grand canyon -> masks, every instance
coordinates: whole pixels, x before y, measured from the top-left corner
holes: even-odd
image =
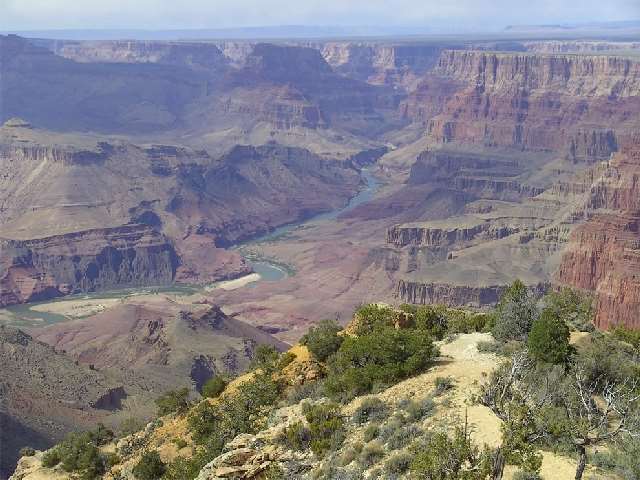
[[[640,39],[630,38],[548,38],[541,35],[433,38],[238,40],[59,40],[0,35],[0,421],[0,479],[14,471],[20,447],[47,448],[70,432],[102,422],[113,429],[129,417],[152,418],[152,400],[171,388],[186,387],[197,393],[210,377],[244,373],[261,344],[284,352],[321,319],[335,319],[345,326],[355,308],[367,303],[441,305],[481,312],[492,309],[512,282],[519,278],[534,296],[570,287],[593,297],[594,325],[601,331],[640,327]]]

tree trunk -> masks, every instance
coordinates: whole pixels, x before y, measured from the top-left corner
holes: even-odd
[[[587,458],[586,448],[585,445],[577,445],[577,449],[579,454],[579,459],[577,467],[575,476],[575,480],[581,480],[585,469],[586,468]]]
[[[502,448],[498,448],[495,453],[493,460],[492,472],[491,473],[491,480],[502,480],[505,464],[504,456],[501,449]]]

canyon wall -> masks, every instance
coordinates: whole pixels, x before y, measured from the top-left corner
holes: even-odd
[[[448,284],[420,283],[408,282],[400,280],[397,285],[396,290],[396,295],[409,303],[420,304],[445,304],[451,306],[462,306],[479,308],[491,306],[496,304],[507,287],[506,285],[499,285],[482,287],[464,286],[455,286]],[[544,293],[549,287],[549,285],[541,284],[530,286],[531,292],[538,296]]]
[[[437,65],[401,106],[402,115],[425,124],[429,136],[439,143],[460,143],[486,146],[563,152],[577,160],[597,161],[616,150],[616,134],[629,130],[635,122],[632,112],[640,109],[640,63],[630,58],[599,55],[557,55],[522,53],[492,53],[480,51],[447,50],[442,52]],[[438,98],[437,87],[445,78],[457,87],[439,105],[433,106],[433,100]]]
[[[166,238],[144,225],[130,225],[117,228],[85,231],[52,237],[21,241],[0,239],[0,306],[37,300],[77,292],[83,292],[128,286],[166,285],[173,281],[179,260],[173,247]]]
[[[302,148],[288,147],[272,143],[259,146],[236,146],[220,157],[212,156],[205,150],[176,145],[157,144],[135,145],[118,139],[76,134],[68,135],[39,129],[15,118],[0,129],[0,305],[7,305],[67,294],[132,286],[166,285],[174,281],[201,284],[232,278],[252,272],[238,252],[224,249],[240,241],[268,232],[275,227],[340,207],[359,189],[361,180],[355,167],[383,154],[385,148],[365,150],[351,159],[340,160],[322,157]]]
[[[595,293],[596,307],[595,323],[600,328],[606,329],[621,324],[640,329],[640,186],[640,135],[636,133],[622,138],[620,149],[601,176],[595,179],[590,191],[588,206],[592,211],[592,218],[575,230],[557,273],[558,281]]]

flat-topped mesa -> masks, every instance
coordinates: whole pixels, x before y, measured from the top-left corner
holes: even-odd
[[[236,98],[232,97],[221,105],[221,111],[227,114],[240,115],[252,115],[255,119],[269,123],[278,130],[289,130],[299,127],[315,129],[327,127],[327,119],[318,105],[307,98],[298,90],[288,85],[274,86],[265,91],[247,92],[241,97]]]
[[[336,71],[344,75],[378,85],[391,85],[399,87],[410,87],[420,76],[428,71],[435,65],[441,50],[439,46],[415,44],[397,45],[382,44],[375,42],[328,42],[317,46],[325,59]]]
[[[515,226],[501,225],[494,224],[489,221],[471,217],[455,217],[445,221],[437,221],[396,225],[387,230],[386,239],[387,243],[399,247],[411,246],[424,247],[447,247],[451,246],[462,247],[477,239],[500,239],[519,231],[519,227]]]
[[[181,65],[195,68],[216,69],[224,69],[229,61],[217,45],[207,42],[179,42],[128,40],[115,40],[111,41],[53,41],[47,45],[55,54],[82,63],[98,62],[119,63],[152,63],[172,65]]]
[[[427,150],[420,153],[411,168],[408,181],[409,184],[419,184],[451,180],[462,174],[468,174],[475,171],[480,175],[486,175],[490,172],[497,172],[500,176],[517,175],[521,170],[516,161],[511,157],[501,157],[497,155],[483,155],[466,152],[461,152],[445,150]]]
[[[415,304],[442,304],[454,307],[462,306],[480,308],[492,306],[496,304],[508,286],[504,285],[474,286],[433,283],[422,283],[400,279],[396,285],[395,296],[404,302]],[[545,283],[528,287],[537,295],[544,293],[549,287]]]
[[[91,230],[29,240],[0,239],[0,306],[31,301],[41,298],[49,298],[79,291],[89,291],[126,286],[146,286],[167,284],[173,281],[178,265],[178,258],[171,243],[162,235],[145,225],[126,225],[121,227]]]
[[[239,82],[243,76],[248,81],[253,81],[252,75],[261,80],[266,80],[278,83],[289,81],[299,84],[316,84],[322,80],[322,76],[333,75],[333,72],[318,50],[304,47],[278,45],[266,43],[259,43],[254,46],[252,52],[248,55],[237,79]]]
[[[554,93],[585,97],[598,96],[628,97],[640,95],[640,63],[632,59],[616,56],[592,55],[556,55],[521,53],[515,52],[502,53],[456,50],[447,50],[442,53],[433,73],[475,86],[482,91],[498,90],[516,92],[522,89],[529,91],[540,90],[548,90]]]
[[[102,141],[95,150],[82,149],[60,146],[47,146],[39,145],[25,146],[0,144],[0,162],[2,162],[2,157],[18,162],[30,162],[37,163],[44,162],[59,163],[64,166],[79,165],[86,165],[105,162],[114,147]]]
[[[544,187],[528,185],[513,178],[525,170],[512,156],[481,154],[442,149],[444,150],[430,150],[422,152],[411,167],[408,181],[409,185],[434,184],[481,198],[508,200],[517,200],[538,195],[544,191]]]
[[[528,41],[521,44],[524,49],[531,52],[559,54],[566,53],[600,53],[605,52],[615,54],[619,51],[623,51],[636,50],[640,49],[640,42],[618,42],[596,41],[579,41],[546,40],[542,41]]]
[[[506,200],[516,200],[525,197],[535,197],[546,190],[542,187],[537,187],[525,184],[515,180],[496,178],[456,177],[454,184],[455,188],[470,193],[472,192],[481,198],[492,198]]]
[[[225,78],[223,99],[219,104],[223,111],[251,117],[252,122],[256,120],[269,122],[277,128],[286,129],[302,126],[308,128],[343,125],[350,129],[360,130],[375,117],[383,121],[383,116],[396,116],[397,97],[388,87],[376,86],[337,74],[324,59],[318,50],[309,47],[267,44],[260,43],[255,45],[239,69],[235,69]],[[370,133],[368,128],[362,133]]]

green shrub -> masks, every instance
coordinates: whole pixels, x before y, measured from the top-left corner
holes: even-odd
[[[191,409],[187,421],[194,441],[201,444],[206,442],[211,436],[222,429],[221,424],[223,420],[223,416],[220,408],[211,404],[207,401],[203,401],[195,407]]]
[[[241,433],[252,433],[262,428],[262,422],[279,397],[280,391],[280,386],[270,375],[262,374],[256,374],[249,380],[240,384],[234,393],[229,395],[223,395],[218,403],[214,405],[207,401],[202,402],[190,411],[187,421],[194,440],[198,444],[207,445],[207,449],[212,452],[220,450],[226,442]]]
[[[202,388],[202,396],[206,398],[215,398],[219,396],[224,390],[226,388],[227,382],[223,377],[219,376],[215,376],[205,382]]]
[[[166,470],[166,464],[162,461],[158,452],[154,450],[154,451],[145,452],[138,462],[134,467],[132,471],[136,478],[142,480],[159,480],[164,474]]]
[[[525,285],[517,279],[503,294],[494,314],[492,333],[497,340],[502,341],[514,340],[525,341],[537,315],[537,309],[535,300],[530,293]]]
[[[311,476],[311,480],[327,480],[331,479],[340,480],[361,480],[365,478],[364,471],[359,466],[353,467],[341,467],[332,462],[323,462],[320,466],[312,471]]]
[[[430,364],[437,351],[434,347],[430,337],[415,329],[405,329],[397,330],[391,327],[381,327],[373,333],[345,339],[337,353],[333,356],[329,365],[329,372],[325,382],[325,389],[328,395],[335,399],[347,400],[393,384],[426,369]]]
[[[309,350],[314,357],[319,361],[324,362],[339,349],[344,337],[337,335],[341,330],[340,326],[337,322],[330,320],[323,320],[316,327],[311,327],[308,333],[303,337],[302,342]]]
[[[19,456],[22,457],[34,456],[36,452],[34,448],[26,446],[22,447],[19,451]]]
[[[447,332],[449,320],[449,313],[448,308],[442,305],[426,305],[417,307],[415,315],[415,324],[416,328],[427,332],[436,339],[442,339]]]
[[[404,451],[393,454],[385,463],[384,468],[387,473],[391,475],[397,475],[404,474],[409,468],[411,464],[413,456],[408,452]]]
[[[119,427],[119,436],[124,437],[130,435],[143,429],[145,425],[144,422],[139,419],[132,417],[130,417],[124,420],[123,420]]]
[[[485,341],[478,342],[477,347],[478,352],[482,353],[499,354],[501,353],[503,343],[493,340]]]
[[[536,472],[517,471],[513,476],[513,480],[542,480],[542,477]]]
[[[387,306],[383,306],[374,304],[368,304],[362,306],[356,310],[355,315],[358,320],[355,333],[359,336],[371,334],[373,331],[387,327],[393,327],[397,314],[393,309]]]
[[[405,418],[399,415],[395,415],[382,425],[379,430],[379,438],[383,443],[387,443],[391,438],[402,432],[402,430],[406,422]]]
[[[404,409],[410,421],[415,422],[419,421],[426,417],[433,415],[435,413],[436,407],[434,400],[430,397],[427,397],[422,400],[411,400],[405,405]]]
[[[384,449],[380,443],[376,441],[373,441],[366,444],[360,454],[359,460],[361,465],[366,468],[368,468],[377,463],[384,457],[385,453]]]
[[[296,422],[285,428],[282,439],[286,446],[291,449],[301,451],[307,450],[309,448],[311,439],[311,434],[308,428],[301,422]]]
[[[421,478],[451,480],[462,478],[466,480],[485,480],[491,470],[491,456],[486,452],[480,452],[472,443],[470,437],[466,431],[460,428],[456,428],[452,439],[445,432],[438,432],[432,435],[424,445],[418,444],[412,448],[413,458],[409,469],[414,477]]]
[[[296,358],[296,356],[294,353],[287,351],[289,352],[284,352],[279,358],[277,366],[279,370],[282,370],[292,363]]]
[[[199,451],[192,456],[187,458],[183,457],[179,457],[166,466],[166,470],[161,480],[182,480],[195,479],[199,474],[202,468],[219,454],[222,448],[218,449],[212,450],[205,449]]]
[[[272,463],[264,472],[264,480],[284,480],[285,476],[284,471],[276,464]]]
[[[288,405],[295,405],[306,399],[311,400],[316,400],[325,396],[324,391],[324,384],[323,379],[311,382],[306,382],[301,385],[298,385],[290,389],[287,394],[286,400]]]
[[[344,428],[344,423],[337,405],[333,404],[318,404],[312,405],[308,403],[303,403],[303,413],[309,425],[311,440],[310,445],[311,449],[318,457],[322,457],[328,452],[338,449],[342,443],[345,435]]]
[[[262,369],[266,373],[270,373],[276,370],[280,354],[274,346],[265,344],[262,344],[257,347],[253,355],[252,363],[251,367],[255,369],[257,368]]]
[[[550,310],[559,318],[576,330],[589,332],[594,330],[594,326],[592,322],[594,313],[592,296],[569,287],[565,287],[557,292],[552,292],[543,298],[545,308]]]
[[[436,377],[434,383],[434,392],[435,396],[441,395],[454,388],[454,380],[450,377]]]
[[[538,361],[555,364],[564,364],[568,362],[569,358],[573,352],[573,349],[569,342],[570,334],[569,328],[565,322],[553,311],[546,308],[534,322],[527,343],[530,354]]]
[[[640,353],[640,329],[634,329],[628,328],[622,325],[618,325],[611,332],[614,337],[615,338],[628,344],[632,346],[636,352]]]
[[[352,463],[357,457],[359,453],[356,449],[352,447],[347,447],[340,456],[339,460],[339,464],[342,466],[346,466]]]
[[[387,434],[386,447],[390,450],[396,450],[407,446],[413,439],[419,437],[423,432],[417,425],[406,425],[395,430]]]
[[[380,467],[375,467],[371,469],[370,468],[368,479],[373,480],[377,480],[382,478],[383,474],[384,473],[382,468]]]
[[[640,371],[635,352],[624,343],[620,342],[611,336],[595,333],[590,336],[590,340],[580,347],[573,359],[583,370],[588,376],[590,381],[622,383],[631,378],[638,378]]]
[[[188,444],[188,442],[182,438],[176,438],[171,441],[176,445],[176,446],[179,450],[185,448]]]
[[[118,454],[114,453],[106,453],[104,454],[105,458],[105,463],[107,471],[108,470],[115,465],[119,464],[122,460]]]
[[[177,390],[172,390],[167,392],[156,400],[157,411],[159,416],[163,416],[174,413],[183,414],[189,409],[190,403],[188,399],[189,395],[189,389],[185,387]]]
[[[105,465],[97,447],[91,440],[90,436],[86,433],[69,435],[65,441],[58,446],[60,450],[61,465],[64,470],[68,472],[82,472],[86,478],[94,478],[105,472]]]
[[[42,460],[42,465],[46,468],[53,468],[61,462],[61,457],[60,452],[58,447],[54,447],[44,453]]]
[[[370,424],[366,427],[366,428],[363,433],[363,439],[365,442],[369,442],[377,437],[379,433],[380,424],[375,422]]]
[[[101,454],[99,447],[109,442],[114,438],[114,433],[103,425],[99,424],[95,431],[69,434],[63,441],[43,455],[43,466],[50,468],[59,464],[67,472],[79,473],[83,479],[91,480],[105,473],[110,464],[115,459],[110,455]]]
[[[476,332],[481,332],[486,330],[488,325],[489,315],[482,313],[476,313],[452,310],[450,310],[447,327],[448,333],[459,333],[464,334]]]
[[[385,418],[388,413],[388,407],[383,401],[376,397],[365,397],[356,409],[352,418],[355,423],[359,424],[363,424],[373,420],[380,420]]]
[[[90,433],[93,443],[98,446],[102,446],[112,441],[115,437],[114,432],[106,427],[103,423],[99,423],[97,427],[94,431]]]

